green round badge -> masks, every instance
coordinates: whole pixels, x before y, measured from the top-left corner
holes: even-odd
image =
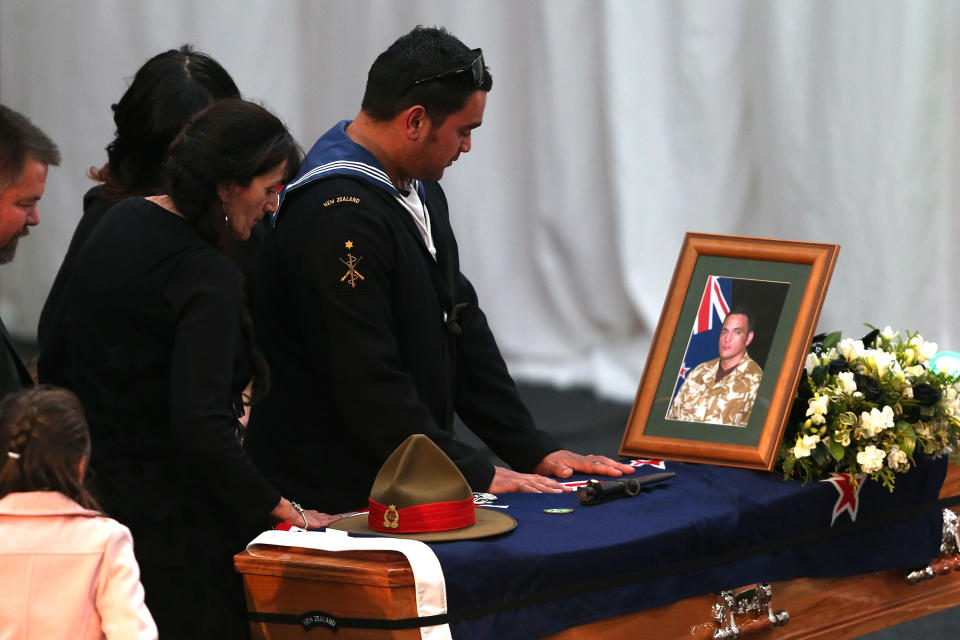
[[[541,511],[547,514],[568,514],[573,512],[574,508],[546,508]]]

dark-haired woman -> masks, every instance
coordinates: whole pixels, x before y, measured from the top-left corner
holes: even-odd
[[[230,75],[217,61],[187,44],[152,57],[137,71],[130,85],[118,102],[112,105],[116,135],[106,148],[109,160],[99,168],[90,168],[88,175],[99,183],[86,193],[83,200],[84,210],[40,316],[38,327],[38,343],[43,346],[53,321],[74,261],[84,243],[109,208],[128,197],[163,194],[163,161],[171,142],[193,115],[217,100],[241,98],[240,92]]]
[[[79,254],[58,315],[39,359],[39,378],[74,390],[85,405],[91,428],[94,487],[106,511],[132,530],[148,603],[164,638],[231,638],[247,634],[242,591],[231,559],[270,517],[302,527],[323,526],[333,518],[300,508],[283,497],[256,471],[235,437],[241,392],[248,380],[264,381],[263,365],[250,341],[249,319],[242,306],[240,273],[222,249],[231,242],[246,240],[256,222],[277,208],[277,190],[297,169],[301,151],[279,120],[260,106],[239,100],[224,100],[203,110],[174,142],[167,161],[168,193],[126,200],[110,210]]]

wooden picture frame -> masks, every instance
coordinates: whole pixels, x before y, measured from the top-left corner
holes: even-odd
[[[619,451],[621,456],[668,459],[767,470],[772,469],[839,250],[840,245],[688,232],[685,236]],[[702,420],[678,412],[672,406],[687,378],[701,379],[711,363],[704,360],[704,369],[697,371],[687,360],[696,340],[702,345],[710,344],[700,330],[721,332],[716,323],[724,323],[722,288],[737,289],[737,297],[752,298],[763,313],[744,312],[743,317],[762,315],[762,322],[754,322],[753,343],[766,343],[759,383],[754,382],[755,398],[739,417],[709,415]],[[694,392],[686,392],[680,406],[689,405]],[[740,310],[737,299],[725,301]]]

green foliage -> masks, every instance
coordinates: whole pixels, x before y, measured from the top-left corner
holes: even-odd
[[[828,351],[835,348],[839,343],[842,337],[841,332],[837,331],[828,334],[825,338],[823,344],[824,351]]]

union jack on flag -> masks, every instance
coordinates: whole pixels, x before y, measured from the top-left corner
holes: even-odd
[[[715,329],[714,317],[718,316],[720,326],[730,310],[729,298],[730,294],[730,278],[723,278],[716,276],[708,276],[705,290],[698,309],[696,324],[693,334],[697,334]]]

